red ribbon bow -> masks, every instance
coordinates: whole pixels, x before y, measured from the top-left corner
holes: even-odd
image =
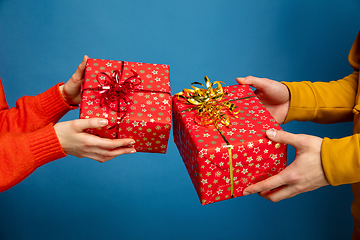
[[[114,70],[111,75],[107,73],[102,72],[97,75],[97,80],[100,84],[100,85],[96,90],[101,94],[100,99],[100,107],[107,107],[116,112],[117,112],[117,119],[116,124],[108,129],[111,129],[120,124],[127,113],[129,108],[133,103],[129,96],[130,93],[136,90],[136,86],[141,85],[142,81],[139,75],[133,70],[131,70],[134,75],[122,81],[123,76],[122,71],[118,70]],[[104,82],[102,85],[100,82]]]

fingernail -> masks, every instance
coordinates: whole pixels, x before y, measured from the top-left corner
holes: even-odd
[[[276,131],[274,130],[267,130],[266,133],[268,137],[272,137],[272,138],[276,136]]]
[[[136,153],[136,150],[134,148],[133,151],[132,149],[130,153]]]
[[[101,126],[106,126],[108,124],[108,120],[106,119],[101,119],[100,118],[99,123]]]
[[[249,195],[249,192],[243,192],[243,194],[244,196]]]

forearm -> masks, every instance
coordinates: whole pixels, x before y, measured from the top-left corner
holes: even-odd
[[[311,121],[319,123],[331,123],[352,121],[353,117],[352,110],[355,104],[355,99],[357,88],[357,83],[359,76],[358,70],[354,72],[354,73],[340,80],[328,82],[283,82],[288,88],[290,92],[290,98],[291,98],[289,110],[285,122],[288,122],[293,120],[304,121]]]
[[[323,168],[327,179],[331,185],[336,185],[347,184],[351,183],[360,182],[360,135],[355,133],[354,135],[347,137],[339,139],[334,139],[324,138],[321,149],[321,155]]]
[[[66,156],[62,149],[54,129],[51,124],[41,129],[33,132],[25,133],[9,133],[11,132],[0,133],[0,140],[1,144],[0,149],[0,192],[7,190],[20,182],[28,176],[39,167],[49,162]]]
[[[33,97],[29,96],[25,96],[19,99],[16,104],[16,107],[8,109],[2,109],[0,112],[0,131],[19,132],[29,132],[34,131],[43,127],[51,123],[56,123],[64,115],[70,110],[76,108],[73,106],[69,106],[64,100],[59,90],[59,83],[51,88],[44,92]]]

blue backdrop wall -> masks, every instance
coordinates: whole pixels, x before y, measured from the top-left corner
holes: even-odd
[[[328,1],[324,0],[249,0],[184,0],[180,1],[146,0],[119,1],[113,0],[63,0],[41,1],[0,0],[0,74],[10,106],[14,106],[17,99],[24,95],[35,95],[62,81],[68,81],[85,54],[96,58],[170,64],[172,93],[177,93],[194,81],[201,81],[206,74],[213,80],[222,80],[228,85],[236,84],[235,77],[250,75],[288,81],[326,81],[339,79],[353,72],[347,61],[348,52],[360,28],[360,2],[356,0]],[[350,212],[352,197],[350,186],[327,187],[276,203],[272,203],[256,195],[238,198],[205,206],[201,205],[171,136],[167,155],[139,153],[135,155],[121,156],[103,165],[89,159],[79,159],[70,156],[41,167],[25,180],[11,189],[0,194],[0,240],[33,239],[263,239],[350,239],[353,225]],[[343,137],[351,134],[351,123],[328,125],[292,122],[283,126],[284,130],[296,133],[304,133],[333,138]],[[78,109],[63,117],[62,121],[78,118]],[[288,161],[293,161],[294,150],[290,147]]]

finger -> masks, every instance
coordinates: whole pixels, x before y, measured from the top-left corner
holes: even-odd
[[[73,120],[72,122],[76,132],[81,132],[86,129],[91,128],[97,128],[104,127],[108,125],[108,121],[107,119],[97,118],[91,118],[87,119],[81,119]]]
[[[88,57],[86,54],[83,58],[82,62],[79,65],[77,69],[73,75],[72,75],[71,79],[74,83],[78,83],[83,77],[86,65],[86,64]]]
[[[246,195],[268,191],[272,190],[284,185],[283,177],[279,174],[277,175],[273,176],[265,180],[249,186],[243,191],[243,195]]]
[[[301,140],[301,136],[297,134],[293,134],[285,131],[269,130],[267,130],[266,133],[267,137],[271,140],[280,143],[288,144],[293,146],[296,148],[300,146]]]
[[[135,141],[134,140],[130,138],[118,139],[112,139],[102,138],[95,136],[88,142],[93,145],[92,146],[103,149],[108,150],[115,150],[121,148],[129,148],[129,147],[133,148],[133,146],[135,143]]]
[[[285,199],[290,198],[300,193],[295,191],[297,190],[292,186],[290,185],[286,186],[285,186],[280,189],[276,189],[275,191],[267,191],[259,193],[260,196],[270,201],[274,202],[278,202]]]
[[[95,153],[101,156],[105,159],[109,158],[113,158],[117,156],[125,154],[136,153],[136,152],[135,148],[125,147],[119,147],[121,148],[111,149],[106,149],[98,148],[97,152]]]
[[[249,85],[257,89],[263,89],[267,87],[271,84],[273,80],[268,79],[264,78],[259,78],[251,76],[248,76],[244,78],[238,78],[236,79],[239,84],[244,84]]]
[[[106,157],[101,155],[94,152],[91,153],[88,153],[83,155],[83,157],[89,158],[101,163],[108,161],[116,157]]]
[[[102,163],[110,160],[118,156],[125,154],[129,154],[136,153],[136,150],[133,148],[119,148],[114,150],[97,149],[95,152],[95,150],[86,154],[84,154],[84,157],[87,157]]]

